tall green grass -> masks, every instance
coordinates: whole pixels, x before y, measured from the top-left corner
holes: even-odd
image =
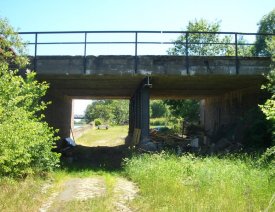
[[[38,211],[40,206],[47,197],[47,193],[43,192],[42,189],[43,185],[48,182],[38,177],[34,178],[35,177],[29,177],[23,180],[16,180],[9,178],[0,179],[0,212],[14,212],[21,211],[25,212],[34,211]]]
[[[266,209],[272,196],[275,191],[275,182],[269,170],[265,168],[259,168],[254,165],[253,160],[248,157],[242,158],[237,158],[229,157],[225,158],[211,157],[201,158],[190,155],[179,157],[163,153],[165,154],[149,155],[148,154],[136,156],[125,162],[125,175],[138,183],[141,192],[139,198],[135,201],[133,206],[141,211],[262,211]],[[275,210],[274,204],[270,211]]]
[[[47,202],[52,193],[58,192],[58,193],[65,189],[64,186],[65,182],[71,179],[93,177],[102,177],[106,183],[107,191],[106,195],[93,199],[89,199],[85,201],[81,200],[81,201],[76,200],[69,202],[54,202],[48,211],[112,211],[113,207],[112,203],[113,199],[112,188],[119,174],[115,172],[100,171],[95,171],[91,169],[64,169],[62,170],[57,170],[54,172],[49,174],[45,179],[38,177],[29,177],[25,179],[9,179],[11,178],[0,179],[0,211],[3,212],[19,212],[17,211],[30,212],[39,211],[43,204]],[[47,187],[49,189],[43,189]]]

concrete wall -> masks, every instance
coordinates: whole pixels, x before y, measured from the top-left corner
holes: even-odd
[[[260,87],[253,87],[245,89],[236,91],[229,92],[223,95],[205,98],[205,99],[201,101],[201,112],[200,116],[201,120],[201,123],[204,127],[208,135],[214,134],[222,127],[233,125],[234,126],[240,118],[244,116],[246,112],[253,108],[257,107],[257,105],[261,102],[262,96],[260,89]]]

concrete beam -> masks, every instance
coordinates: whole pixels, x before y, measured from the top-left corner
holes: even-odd
[[[136,74],[148,76],[149,75],[173,75],[184,76],[188,75],[186,68],[186,58],[183,56],[162,56],[158,55],[146,56],[138,56],[137,72],[135,74],[135,57],[127,55],[118,55],[114,56],[87,56],[86,59],[81,56],[38,56],[36,63],[37,74],[48,75],[131,75]],[[215,56],[189,56],[189,71],[190,75],[236,75],[236,62],[235,57]],[[240,57],[238,61],[239,73],[241,75],[257,75],[268,72],[271,61],[271,58],[255,57]],[[86,66],[84,66],[84,62],[86,62]]]

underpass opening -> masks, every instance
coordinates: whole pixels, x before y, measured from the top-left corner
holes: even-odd
[[[68,166],[74,165],[78,168],[93,168],[120,169],[123,159],[128,156],[129,152],[127,147],[125,144],[125,140],[128,134],[128,121],[129,117],[128,113],[129,109],[129,100],[125,99],[101,99],[97,98],[93,100],[89,98],[84,99],[82,98],[72,98],[72,105],[71,138],[75,139],[76,146],[63,152],[62,156],[63,160]]]
[[[100,99],[86,100],[74,99],[74,128],[73,133],[76,140],[80,145],[93,147],[100,146],[106,146],[113,147],[121,145],[125,145],[125,139],[127,135],[128,131],[129,117],[129,100],[123,99]]]
[[[204,139],[203,123],[201,123],[200,115],[201,99],[192,98],[160,99],[153,98],[150,103],[150,138],[152,143],[155,144],[155,148],[159,151],[166,150],[171,151],[185,152],[189,151],[191,146],[194,146],[194,150],[199,147],[199,143],[202,143]]]

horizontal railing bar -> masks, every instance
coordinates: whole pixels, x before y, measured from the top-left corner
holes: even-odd
[[[275,35],[275,34],[271,33],[255,33],[235,32],[214,32],[196,31],[42,31],[38,32],[18,32],[18,34],[85,34],[83,33],[92,34],[101,33],[105,34],[118,33],[132,33],[155,34],[160,34],[164,33],[169,34],[187,34],[185,33],[194,34],[209,34],[236,35],[234,34],[241,35],[253,35],[270,36]]]
[[[81,44],[85,44],[85,42],[39,42],[35,43],[31,42],[26,44],[31,45],[36,45],[34,44],[47,45],[47,44],[54,45],[62,44],[64,45]],[[207,45],[235,45],[235,43],[228,43],[214,42],[216,43],[208,42],[190,42],[187,44],[196,45],[202,44]],[[185,45],[185,42],[137,42],[137,44],[178,44]],[[86,44],[135,44],[135,42],[102,42],[98,41],[100,42],[86,42]],[[238,43],[238,45],[245,45],[243,46],[250,45],[256,45],[253,43]]]

